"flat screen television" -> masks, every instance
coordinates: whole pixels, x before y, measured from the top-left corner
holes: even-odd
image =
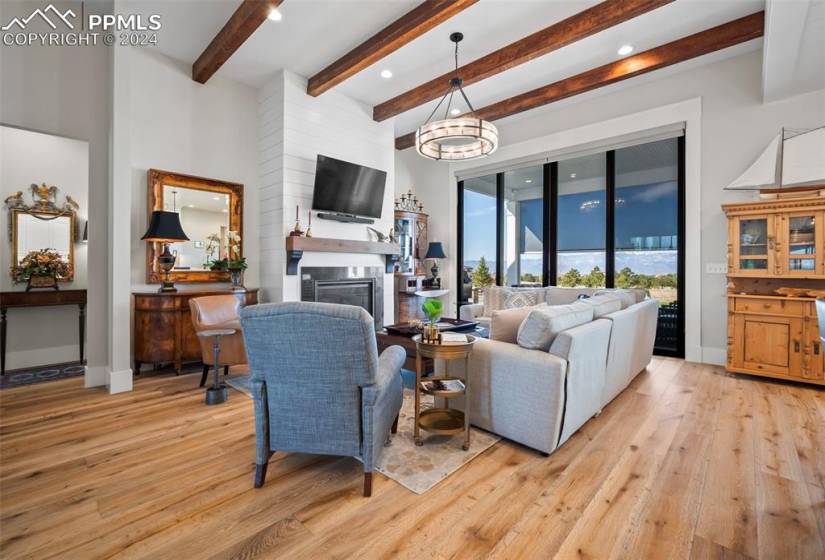
[[[362,216],[381,219],[387,172],[318,154],[317,160],[312,209],[316,210],[356,216]]]

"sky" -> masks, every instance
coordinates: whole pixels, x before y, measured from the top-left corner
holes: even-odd
[[[651,274],[675,273],[676,265],[675,251],[627,252],[621,250],[633,248],[633,238],[646,237],[675,236],[677,232],[677,186],[674,181],[618,188],[615,222],[616,231],[617,270],[627,265],[636,272]],[[573,266],[587,272],[598,263],[604,269],[604,256],[593,252],[604,248],[605,227],[604,190],[559,196],[558,250],[576,252],[559,259],[559,269]],[[496,233],[495,221],[496,217],[495,198],[465,189],[464,259],[470,267],[484,255],[492,264],[495,260]],[[522,223],[537,239],[543,239],[542,222],[542,200],[522,202]],[[522,272],[539,272],[541,267],[541,255],[533,254],[523,260]],[[533,271],[536,258],[539,270]]]

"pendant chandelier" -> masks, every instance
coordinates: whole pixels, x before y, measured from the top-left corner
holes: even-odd
[[[455,43],[455,76],[450,80],[448,89],[424,124],[416,130],[416,150],[421,156],[435,160],[468,160],[486,156],[494,152],[498,146],[498,132],[496,127],[490,122],[474,116],[475,112],[462,87],[462,80],[457,76],[458,64],[458,44],[463,38],[463,33],[452,33],[449,39]],[[453,97],[457,90],[469,108],[469,112],[452,118],[449,117]],[[443,120],[431,120],[446,99],[447,103]]]

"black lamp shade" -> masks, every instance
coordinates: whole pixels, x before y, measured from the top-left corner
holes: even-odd
[[[441,242],[430,242],[428,248],[427,252],[425,256],[426,259],[439,259],[446,258]]]
[[[179,214],[175,212],[161,211],[153,211],[147,231],[141,239],[150,242],[164,242],[189,241],[181,226]]]

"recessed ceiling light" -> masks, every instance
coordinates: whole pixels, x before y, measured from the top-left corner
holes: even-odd
[[[188,204],[187,207],[192,208],[196,207],[195,206],[194,204]]]
[[[576,177],[576,173],[571,173],[570,176],[571,179],[575,179]]]
[[[215,196],[211,198],[214,200],[220,200],[220,197],[219,196]]]
[[[459,115],[461,112],[462,111],[458,108],[453,108],[450,110],[450,114],[454,116]]]
[[[393,77],[393,75],[392,71],[388,69],[385,69],[380,72],[380,76],[385,79],[389,79]]]
[[[228,212],[228,209],[223,209],[222,211],[226,213]]]
[[[532,179],[525,179],[525,183],[532,183]]]
[[[271,20],[274,21],[281,21],[282,19],[282,15],[277,9],[273,8],[269,13],[267,17]]]
[[[634,48],[632,45],[627,44],[620,47],[617,52],[620,56],[625,56],[633,52]]]

